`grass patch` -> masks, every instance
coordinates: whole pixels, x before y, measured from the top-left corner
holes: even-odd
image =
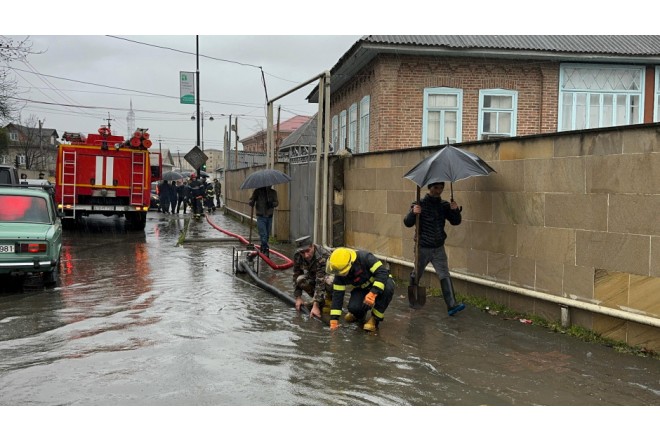
[[[507,319],[523,319],[530,320],[532,325],[543,327],[557,333],[565,334],[579,339],[586,342],[601,344],[611,348],[618,352],[644,357],[648,357],[660,360],[660,354],[645,348],[635,346],[631,346],[625,343],[604,337],[588,329],[579,326],[573,325],[567,328],[562,326],[560,322],[549,321],[539,316],[531,314],[520,313],[500,304],[481,298],[467,296],[457,295],[457,299],[492,315],[498,316]]]

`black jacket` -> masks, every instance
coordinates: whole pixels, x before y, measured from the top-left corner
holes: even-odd
[[[460,225],[462,218],[460,210],[451,210],[449,202],[441,199],[432,197],[427,194],[420,202],[422,210],[420,216],[419,232],[420,238],[420,247],[429,248],[437,248],[443,246],[447,235],[444,229],[446,220],[452,225]],[[404,219],[404,225],[407,227],[414,227],[416,215],[412,212],[412,205],[411,209]]]

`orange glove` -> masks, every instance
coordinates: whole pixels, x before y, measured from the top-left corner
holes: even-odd
[[[339,323],[338,320],[334,319],[335,320],[330,320],[330,330],[335,330],[339,327]]]
[[[369,292],[365,297],[364,301],[362,302],[366,305],[370,307],[372,307],[374,306],[377,295],[377,294],[373,292]]]

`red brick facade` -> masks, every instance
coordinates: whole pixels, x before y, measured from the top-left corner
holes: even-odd
[[[331,113],[333,117],[368,95],[370,99],[370,151],[399,149],[422,146],[423,110],[424,88],[449,87],[463,90],[462,125],[462,142],[477,140],[478,128],[479,91],[485,89],[503,89],[518,91],[517,118],[517,136],[553,132],[557,131],[559,63],[543,61],[525,61],[445,57],[428,57],[382,54],[377,57],[340,90],[332,93]]]

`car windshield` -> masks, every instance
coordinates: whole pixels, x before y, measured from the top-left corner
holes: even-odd
[[[41,197],[21,195],[0,195],[0,222],[19,222],[42,223],[50,223],[50,218],[46,199]]]

